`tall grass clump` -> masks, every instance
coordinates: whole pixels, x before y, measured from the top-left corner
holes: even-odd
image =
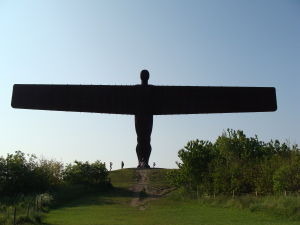
[[[253,204],[249,206],[250,211],[254,212],[257,211],[262,211],[270,213],[281,216],[286,218],[299,219],[300,219],[300,198],[293,196],[282,196],[278,197],[274,196],[269,196],[265,197],[262,197],[257,200],[256,204]]]
[[[21,195],[13,197],[2,197],[0,200],[0,224],[30,224],[40,224],[44,216],[43,212],[45,212],[52,203],[52,196],[47,193],[27,196]]]
[[[214,207],[229,208],[234,208],[242,210],[248,210],[251,212],[261,212],[272,215],[295,220],[300,220],[300,197],[294,196],[282,196],[270,195],[266,196],[244,195],[233,196],[226,195],[210,196],[206,195],[198,196],[194,193],[189,193],[181,189],[177,189],[167,196],[168,198],[176,201],[195,202],[199,204],[206,204]]]

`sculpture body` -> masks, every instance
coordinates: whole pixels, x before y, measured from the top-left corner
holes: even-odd
[[[44,85],[16,84],[14,86],[12,100],[12,107],[16,108],[65,111],[102,113],[123,114],[135,115],[135,125],[137,136],[137,144],[136,149],[139,165],[144,162],[148,168],[149,159],[151,152],[151,135],[153,123],[153,115],[195,114],[210,113],[260,112],[275,111],[277,108],[275,88],[269,87],[212,87],[190,86],[158,86],[148,85],[149,73],[146,69],[141,72],[141,85],[122,86],[118,85],[114,86],[108,85]]]
[[[151,139],[151,135],[153,123],[153,115],[149,114],[138,114],[140,115],[135,115],[135,125],[137,136],[137,142],[136,151],[139,163],[139,165],[143,162],[145,163],[148,168],[151,151],[151,145],[150,143]]]

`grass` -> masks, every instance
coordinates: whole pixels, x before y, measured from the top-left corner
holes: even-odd
[[[123,169],[119,170],[111,171],[109,174],[109,178],[114,187],[124,188],[128,188],[138,181],[138,176],[137,178],[136,171],[138,169]]]
[[[32,196],[28,196],[4,197],[0,199],[0,224],[7,225],[14,224],[15,219],[16,224],[39,224],[45,216],[42,212],[47,210],[49,204],[51,200],[51,196],[47,194],[42,194],[40,195]],[[40,201],[38,207],[32,205],[37,199],[41,199],[43,196],[43,205],[41,208]],[[14,214],[16,211],[16,217],[14,218]]]
[[[200,204],[207,204],[211,206],[215,206],[229,208],[229,207],[252,212],[262,212],[271,215],[294,220],[298,220],[300,223],[300,198],[296,196],[278,196],[272,195],[266,196],[256,197],[252,195],[240,195],[242,196],[237,196],[233,198],[232,196],[217,196],[214,200],[214,196],[208,196],[200,198],[196,201]],[[183,199],[182,194],[174,192],[172,194],[174,199]],[[185,199],[189,200],[192,198],[189,196]]]
[[[179,199],[175,192],[166,197],[142,203],[147,206],[143,210],[138,206],[134,207],[130,206],[133,194],[128,188],[138,181],[136,174],[136,169],[124,169],[110,172],[111,182],[115,188],[110,191],[100,193],[96,193],[70,201],[58,208],[49,212],[51,213],[46,214],[45,225],[66,224],[78,225],[93,224],[97,225],[104,224],[133,224],[142,224],[146,225],[157,224],[204,224],[208,225],[229,224],[257,225],[272,224],[299,224],[299,220],[291,220],[285,219],[281,216],[276,216],[265,211],[263,206],[256,208],[253,206],[251,210],[251,200],[245,199],[233,202],[232,199],[218,199],[218,201],[206,200],[189,200],[183,201]],[[167,170],[161,169],[151,169],[147,176],[152,188],[162,188],[169,185],[165,178]],[[245,209],[240,205],[248,205],[249,207]],[[146,197],[139,200],[145,201]],[[295,201],[299,203],[299,198]]]
[[[245,224],[243,225],[252,224],[262,225],[267,224],[299,224],[299,221],[291,221],[260,213],[252,213],[249,211],[245,211],[230,207],[223,207],[211,206],[207,204],[200,204],[196,201],[186,201],[188,202],[179,201],[168,198],[163,198],[150,202],[146,210],[142,211],[137,207],[130,207],[129,204],[131,197],[126,193],[118,193],[119,189],[103,195],[93,195],[70,202],[60,209],[54,210],[47,215],[46,224],[72,224],[76,225],[95,224],[143,224],[147,225],[156,224],[216,224]]]
[[[21,195],[10,197],[0,197],[0,225],[8,225],[16,223],[17,224],[41,224],[46,215],[45,212],[49,212],[50,208],[49,206],[51,205],[51,209],[58,208],[62,205],[66,204],[66,202],[74,200],[87,195],[87,193],[98,193],[104,190],[110,189],[111,185],[107,183],[96,185],[78,185],[66,186],[62,187],[54,192],[50,194],[49,193],[26,195]]]
[[[109,177],[111,181],[112,184],[116,187],[124,187],[128,188],[131,184],[132,185],[138,181],[138,177],[136,174],[137,168],[132,168],[128,169],[124,169],[112,171],[109,173]],[[149,180],[153,185],[158,184],[164,184],[169,183],[166,179],[166,177],[167,173],[172,169],[150,169],[148,176]]]

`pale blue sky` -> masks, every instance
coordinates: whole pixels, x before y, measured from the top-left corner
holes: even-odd
[[[257,134],[259,139],[266,142],[276,138],[282,142],[289,138],[291,144],[300,143],[300,103],[300,1],[296,0],[213,0],[199,1],[173,0],[82,1],[68,0],[34,1],[30,0],[18,1],[0,0],[0,155],[4,156],[17,150],[59,160],[67,164],[76,160],[93,162],[98,159],[107,163],[114,162],[114,169],[119,169],[121,160],[125,161],[125,167],[137,167],[137,160],[135,151],[136,139],[133,116],[12,109],[10,105],[13,84],[75,84],[132,85],[140,83],[139,74],[141,70],[146,69],[150,72],[149,84],[160,85],[222,86],[261,86],[276,87],[278,111],[269,113],[219,114],[201,115],[155,116],[152,134],[152,153],[150,159],[150,165],[155,161],[158,167],[176,168],[177,153],[189,140],[202,139],[214,142],[227,128],[242,129],[248,137]]]

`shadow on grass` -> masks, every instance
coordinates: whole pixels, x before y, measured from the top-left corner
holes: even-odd
[[[87,194],[80,197],[77,197],[66,202],[58,204],[51,208],[53,209],[57,209],[67,207],[81,207],[95,205],[107,205],[120,204],[120,202],[125,201],[124,198],[132,197],[134,192],[129,190],[125,188],[117,188],[115,187],[110,190],[100,192],[96,193]]]

